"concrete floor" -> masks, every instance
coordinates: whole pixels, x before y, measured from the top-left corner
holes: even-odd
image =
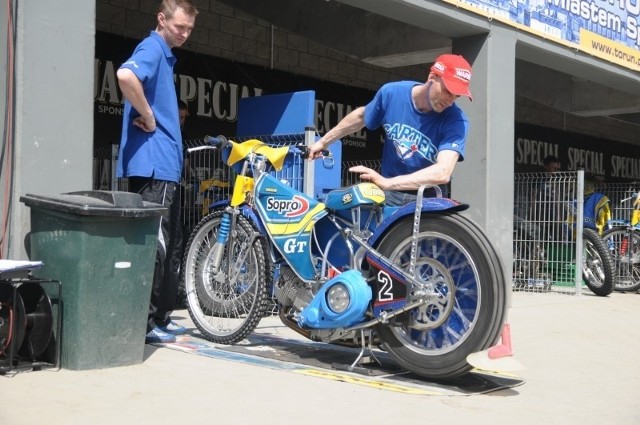
[[[591,295],[571,296],[552,293],[517,293],[513,294],[509,319],[515,357],[525,368],[514,373],[526,381],[522,386],[483,395],[414,395],[298,374],[276,369],[186,353],[162,347],[146,345],[144,362],[138,365],[85,371],[45,370],[0,376],[0,424],[27,425],[43,423],[49,425],[107,425],[212,423],[217,424],[274,424],[278,423],[341,424],[356,422],[360,424],[487,424],[640,425],[640,328],[640,295],[615,293],[605,299]],[[279,324],[275,318],[264,319],[258,331],[289,337],[293,332]],[[191,327],[187,311],[175,311],[175,318]]]

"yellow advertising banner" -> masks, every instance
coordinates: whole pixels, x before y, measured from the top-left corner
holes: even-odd
[[[525,2],[510,2],[495,0],[441,0],[454,6],[486,17],[490,20],[496,20],[537,36],[588,54],[617,65],[636,71],[640,69],[640,2],[625,2],[617,6],[612,2],[603,1],[597,2],[582,0],[552,0]]]
[[[585,29],[580,29],[580,50],[600,58],[624,67],[630,68],[634,70],[640,70],[640,51],[626,46],[608,39]]]

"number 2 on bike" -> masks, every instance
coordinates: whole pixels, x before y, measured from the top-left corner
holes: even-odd
[[[274,286],[280,318],[284,324],[313,341],[350,345],[364,349],[375,344],[386,350],[402,368],[430,379],[452,378],[468,372],[471,368],[466,359],[469,354],[489,348],[499,339],[506,312],[506,289],[504,272],[497,253],[481,229],[472,221],[459,213],[468,206],[444,197],[423,198],[421,189],[416,202],[400,207],[384,206],[384,191],[371,183],[361,183],[329,192],[322,203],[274,177],[270,171],[279,170],[290,155],[307,156],[306,146],[272,147],[257,140],[236,143],[221,136],[208,138],[211,147],[220,149],[225,163],[237,172],[232,195],[223,208],[216,208],[197,225],[189,239],[183,264],[183,275],[189,313],[204,337],[216,343],[233,344],[243,339],[255,329],[266,310],[270,287]],[[272,281],[277,268],[277,281]]]

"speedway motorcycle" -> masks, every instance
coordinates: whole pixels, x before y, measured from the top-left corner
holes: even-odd
[[[219,136],[206,138],[207,148],[220,149],[223,160],[236,174],[231,198],[221,203],[199,222],[191,234],[185,252],[182,270],[189,314],[204,337],[214,343],[231,344],[239,342],[254,330],[265,313],[272,288],[277,301],[279,317],[285,325],[311,340],[360,348],[359,358],[374,345],[388,352],[400,367],[431,380],[456,377],[470,371],[467,355],[489,348],[498,341],[506,313],[506,288],[503,270],[497,253],[484,233],[474,222],[458,213],[468,205],[441,196],[423,197],[425,187],[419,188],[417,201],[401,207],[385,206],[384,192],[374,184],[365,182],[330,191],[322,203],[273,176],[291,156],[308,157],[308,149],[302,145],[270,146],[256,139],[238,143]],[[332,160],[328,150],[320,161]]]

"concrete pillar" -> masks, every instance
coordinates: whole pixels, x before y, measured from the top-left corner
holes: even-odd
[[[9,223],[3,223],[2,254],[11,259],[26,259],[25,240],[30,228],[29,208],[19,202],[20,196],[27,193],[49,195],[78,190],[92,189],[94,56],[95,16],[95,2],[84,0],[65,0],[63,8],[59,2],[41,1],[11,0],[16,13],[14,49],[15,72],[13,112],[15,116],[12,139],[2,143],[12,145],[13,159],[3,164],[3,195],[0,206],[9,212]],[[14,177],[9,191],[4,191],[6,178],[11,169]],[[8,66],[0,71],[6,81]],[[7,52],[6,41],[2,47]]]
[[[513,200],[515,89],[515,52],[516,40],[512,32],[494,28],[488,36],[476,36],[453,40],[453,51],[466,57],[472,65],[473,70],[471,86],[474,102],[459,100],[458,103],[468,115],[470,122],[470,132],[467,143],[465,160],[457,165],[452,180],[452,196],[456,199],[470,204],[470,209],[465,213],[483,227],[503,260],[506,276],[510,277],[509,269],[512,261],[512,232]]]

